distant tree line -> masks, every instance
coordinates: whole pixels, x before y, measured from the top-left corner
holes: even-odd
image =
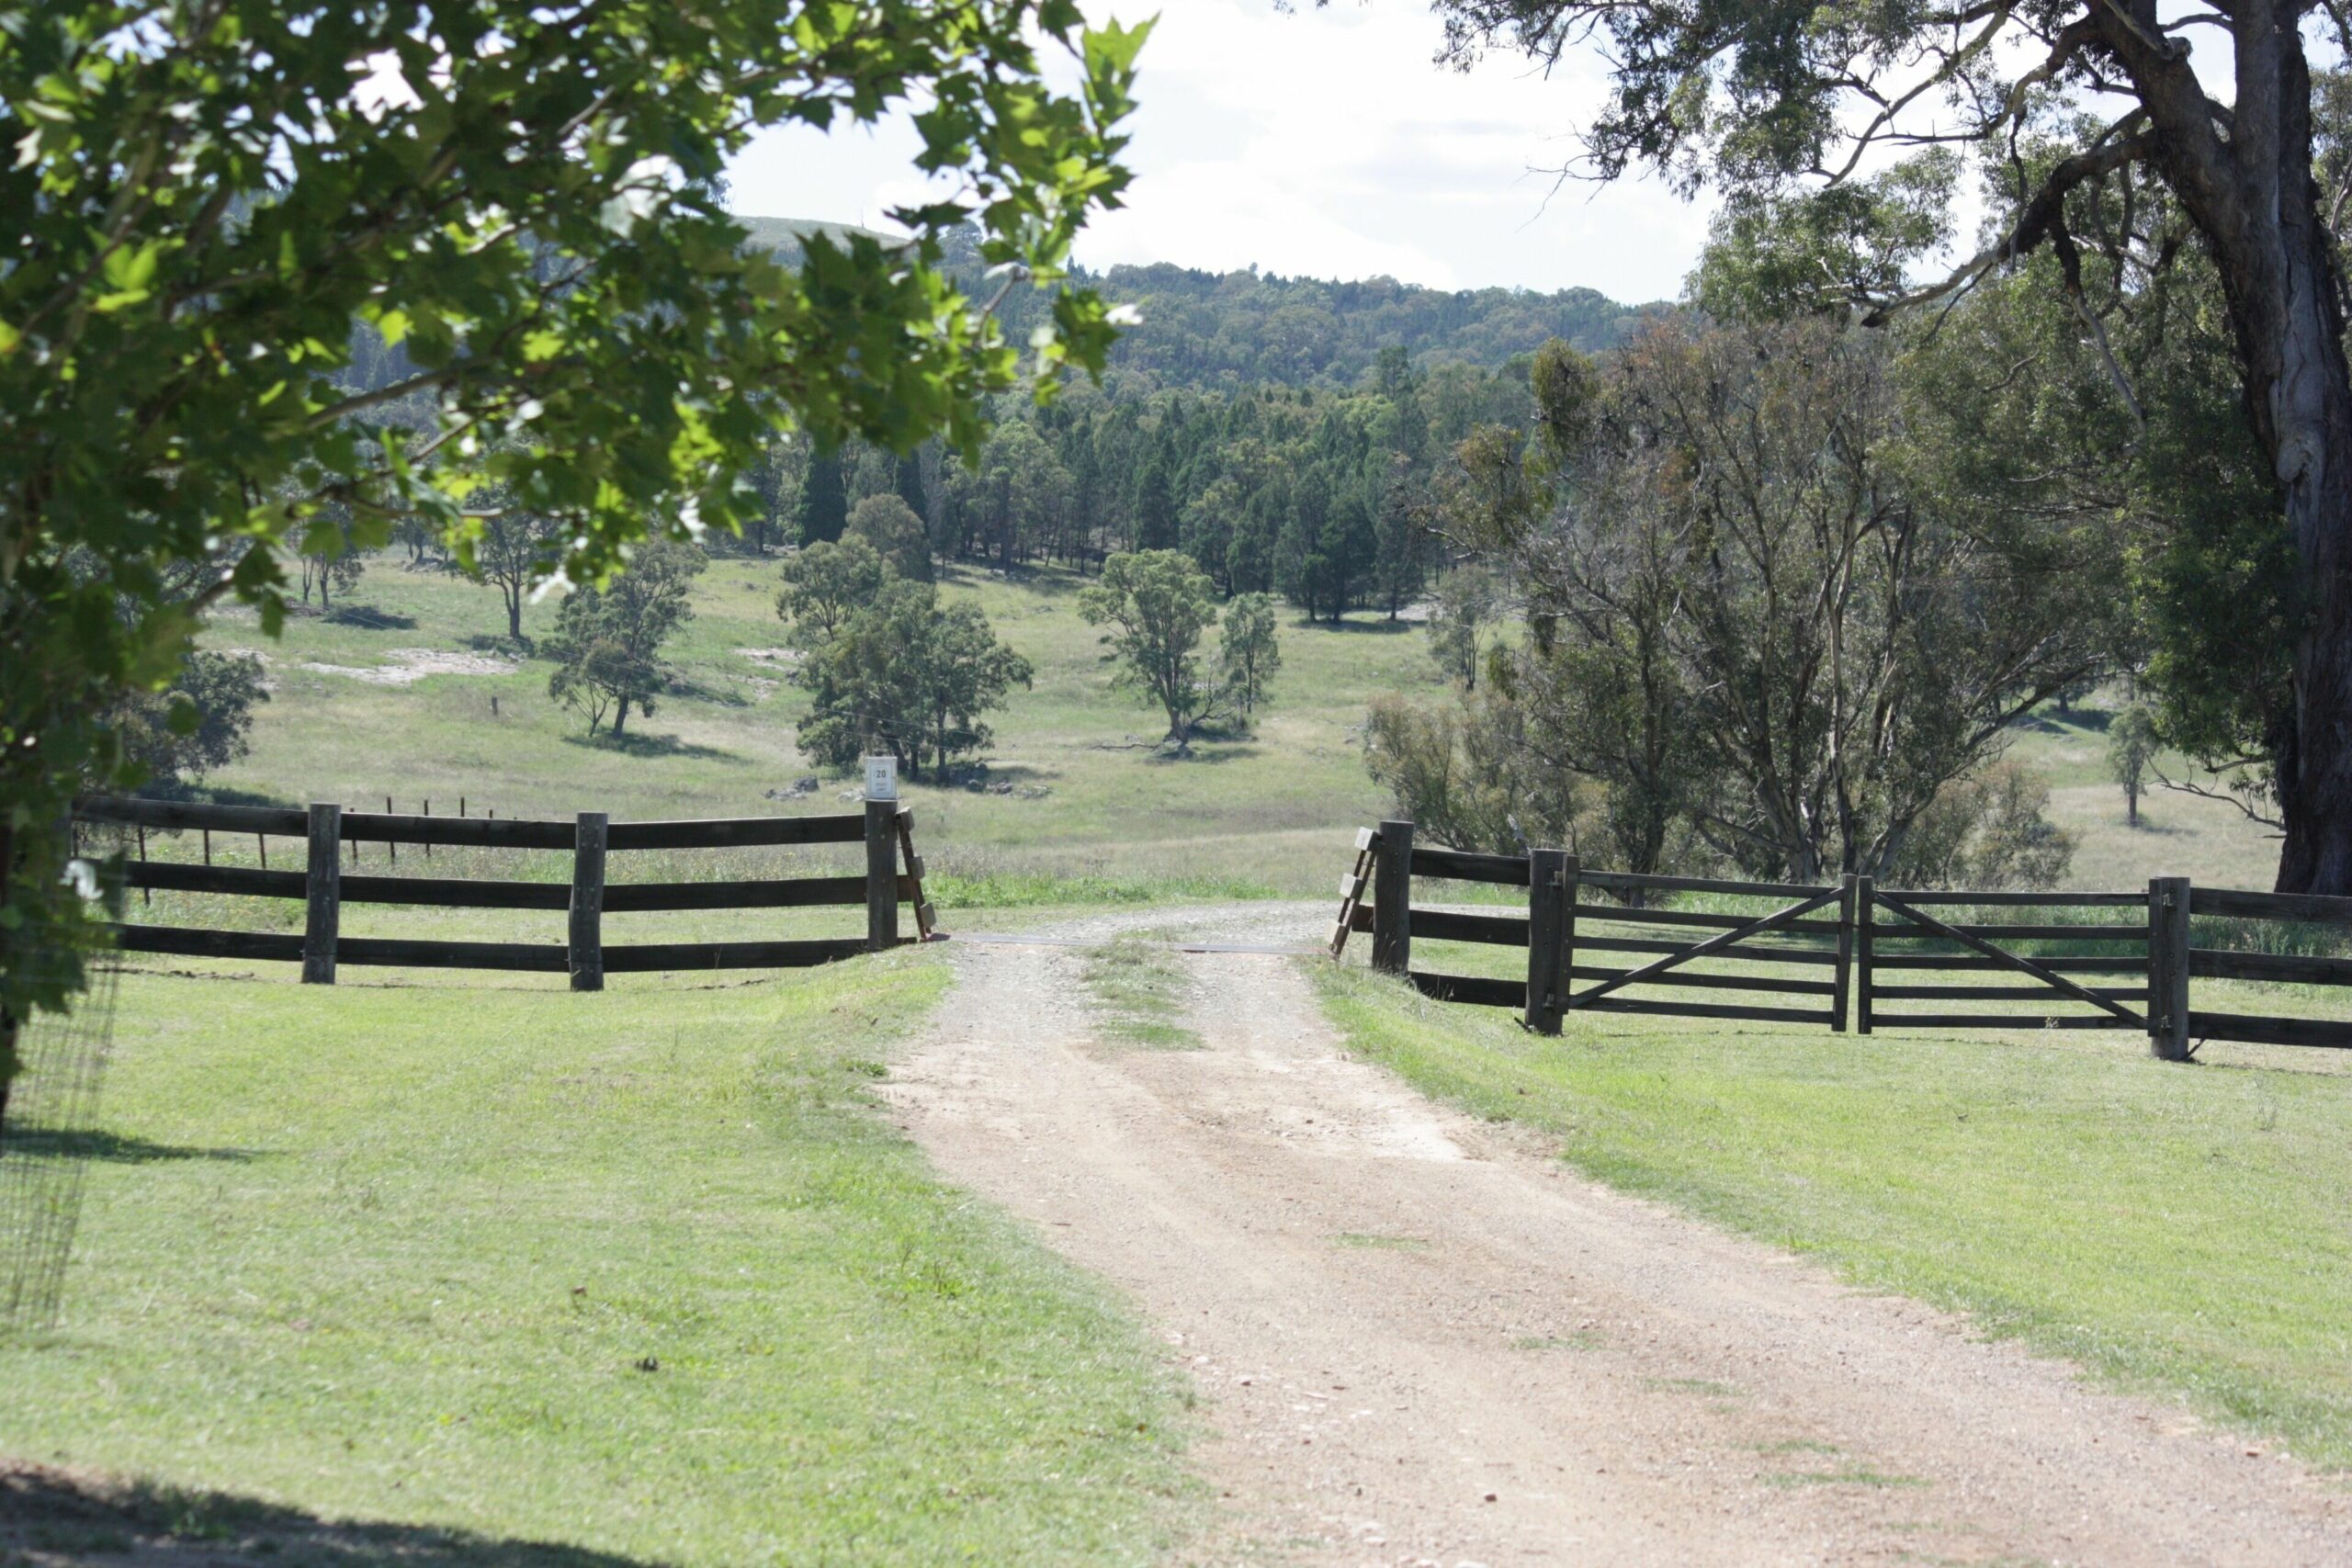
[[[1362,384],[1343,391],[1265,385],[1229,393],[1168,392],[1123,400],[1087,388],[1042,411],[1011,406],[985,447],[965,454],[928,446],[905,455],[868,446],[779,442],[757,473],[762,517],[741,539],[713,544],[763,554],[776,547],[835,542],[858,528],[910,578],[926,574],[929,561],[960,559],[1008,570],[1050,562],[1096,573],[1111,555],[1174,549],[1191,558],[1222,599],[1254,593],[1283,598],[1310,618],[1331,619],[1366,608],[1394,617],[1425,593],[1433,566],[1431,523],[1455,480],[1453,448],[1479,427],[1527,422],[1532,406],[1525,358],[1492,372],[1453,362],[1424,369],[1396,345],[1380,352]]]

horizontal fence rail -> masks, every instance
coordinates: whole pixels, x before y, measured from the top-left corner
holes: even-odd
[[[1359,831],[1355,869],[1340,882],[1341,904],[1330,947],[1337,955],[1353,931],[1371,934],[1373,964],[1439,1000],[1513,1009],[1536,1032],[1556,1034],[1567,1011],[1588,1011],[1816,1024],[1869,1034],[1886,1028],[2123,1030],[2147,1033],[2159,1057],[2187,1059],[2193,1041],[2218,1040],[2352,1048],[2352,1020],[2192,1010],[2190,978],[2352,989],[2352,955],[2286,953],[2191,943],[2191,919],[2352,930],[2352,899],[2196,888],[2185,878],[2156,878],[2143,890],[2044,892],[1879,888],[1869,876],[1844,876],[1837,886],[1594,871],[1555,849],[1507,856],[1419,845],[1407,820]],[[1515,947],[1527,953],[1524,977],[1445,974],[1412,966],[1415,941]],[[1415,877],[1528,889],[1524,914],[1414,906]],[[1658,898],[1683,893],[1772,900],[1782,907],[1758,913],[1659,907]],[[1736,973],[1693,967],[1721,960],[1741,964]],[[1634,987],[1668,991],[1666,997],[1622,995]]]
[[[140,854],[121,867],[126,887],[304,901],[304,931],[289,934],[125,923],[115,929],[123,951],[237,960],[300,963],[305,982],[332,984],[340,965],[479,969],[568,974],[575,989],[601,990],[605,973],[806,966],[898,945],[899,905],[912,905],[919,940],[930,937],[935,917],[922,892],[923,864],[912,847],[912,815],[894,801],[867,801],[858,813],[611,824],[602,813],[583,813],[571,822],[348,811],[330,803],[297,809],[89,795],[76,802],[76,821],[138,831]],[[861,906],[868,915],[864,937],[605,944],[603,913]],[[604,875],[608,852],[853,844],[866,846],[865,874],[699,882],[608,883]],[[351,904],[567,912],[571,919],[564,942],[526,942],[348,937],[341,934],[341,908]],[[362,842],[567,852],[573,861],[570,882],[359,874],[343,869],[342,845]],[[216,833],[302,838],[307,851],[301,871],[164,862],[145,858],[144,832],[202,832]]]

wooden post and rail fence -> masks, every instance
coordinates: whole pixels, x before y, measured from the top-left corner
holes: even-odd
[[[301,872],[132,859],[122,869],[128,887],[303,900],[304,930],[297,934],[136,924],[116,928],[122,951],[300,964],[304,983],[334,985],[340,966],[447,967],[567,974],[574,990],[601,990],[609,973],[808,966],[899,944],[901,903],[912,906],[919,941],[931,936],[934,916],[922,891],[922,863],[913,847],[911,814],[894,800],[866,800],[861,812],[813,816],[612,823],[604,812],[581,813],[571,821],[356,812],[325,802],[303,809],[90,796],[76,803],[77,820],[136,830],[185,830],[302,838],[308,850]],[[865,935],[833,938],[606,944],[602,934],[605,913],[860,906],[866,911]],[[608,857],[647,851],[858,844],[865,849],[862,874],[681,882],[607,882]],[[342,909],[353,904],[559,911],[568,914],[566,940],[560,943],[352,937],[342,934]],[[572,874],[567,883],[356,874],[344,864],[343,846],[363,843],[569,852]]]
[[[1532,1031],[1556,1035],[1568,1011],[1609,1012],[1808,1024],[1868,1034],[1886,1029],[2124,1029],[2146,1033],[2157,1057],[2188,1060],[2193,1041],[2218,1040],[2352,1049],[2352,956],[2312,956],[2193,946],[2192,917],[2339,928],[2352,940],[2352,898],[2199,888],[2182,877],[2153,878],[2144,891],[2049,892],[1888,889],[1852,874],[1829,886],[1592,871],[1556,848],[1503,856],[1416,845],[1412,822],[1394,819],[1358,833],[1356,868],[1340,881],[1341,905],[1329,949],[1339,954],[1351,931],[1370,933],[1372,964],[1442,1000],[1515,1009]],[[2348,1006],[2334,1018],[2197,1010],[2190,1000],[2192,978],[2343,987]],[[1524,978],[1456,975],[1413,968],[1415,940],[1510,946],[1526,951]],[[1415,877],[1526,887],[1524,915],[1414,907]],[[1661,907],[1657,896],[1680,893],[1774,899],[1782,907],[1757,915]],[[1976,1004],[1963,1010],[1888,1010],[1887,1004]],[[2055,922],[2048,911],[2116,911]],[[1708,959],[1737,962],[1736,972],[1693,967]],[[2002,909],[2044,912],[2041,919],[2001,919]],[[1631,998],[1634,987],[1667,993]],[[2005,1013],[1984,1004],[2034,1007]]]

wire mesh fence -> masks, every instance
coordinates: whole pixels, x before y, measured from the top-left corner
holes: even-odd
[[[0,1331],[42,1331],[56,1325],[96,1137],[96,1118],[100,1089],[111,1047],[119,972],[110,962],[89,966],[88,984],[67,1012],[40,1014],[19,1028],[16,1043],[20,1069],[0,1099]]]

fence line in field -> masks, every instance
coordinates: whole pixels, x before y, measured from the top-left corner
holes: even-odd
[[[931,934],[933,912],[922,893],[922,863],[913,849],[911,813],[893,800],[866,800],[862,811],[819,816],[611,823],[605,812],[582,813],[570,821],[348,811],[331,802],[294,809],[89,795],[75,803],[77,821],[131,829],[141,836],[141,855],[121,868],[126,886],[142,889],[295,899],[306,904],[300,935],[126,923],[115,929],[123,951],[301,964],[304,983],[333,984],[340,964],[491,969],[568,974],[575,990],[599,990],[608,972],[802,966],[899,944],[900,903],[912,904],[919,940]],[[787,941],[605,944],[601,934],[603,913],[861,905],[867,910],[865,936]],[[862,874],[607,885],[607,855],[646,851],[835,844],[865,844]],[[559,943],[346,937],[340,931],[345,903],[562,911],[570,916],[565,942]],[[359,874],[344,867],[343,845],[367,842],[469,848],[565,851],[573,858],[570,884],[470,878]],[[307,849],[301,871],[212,865],[207,864],[146,860],[142,837],[148,829],[302,838]]]

